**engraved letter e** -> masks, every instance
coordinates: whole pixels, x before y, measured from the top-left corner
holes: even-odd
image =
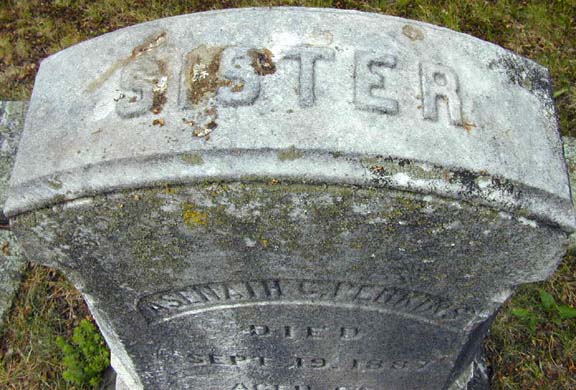
[[[396,114],[398,111],[398,102],[395,100],[376,96],[372,93],[376,89],[384,89],[384,77],[378,72],[378,68],[387,68],[392,69],[396,67],[397,60],[395,56],[389,55],[377,55],[369,52],[359,51],[355,55],[355,67],[354,76],[355,80],[354,91],[354,103],[358,109],[389,114]]]

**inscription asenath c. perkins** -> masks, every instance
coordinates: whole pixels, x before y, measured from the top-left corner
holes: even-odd
[[[468,308],[455,307],[447,299],[429,294],[395,287],[338,281],[318,280],[272,279],[267,280],[233,281],[199,284],[173,291],[161,292],[144,297],[138,303],[138,309],[149,322],[156,323],[172,320],[176,318],[210,311],[232,309],[251,306],[284,305],[307,305],[328,306],[351,309],[358,309],[397,313],[418,318],[428,322],[438,322],[460,320],[474,313]]]
[[[266,49],[239,46],[217,47],[200,46],[183,55],[181,63],[169,65],[179,67],[178,98],[177,106],[179,111],[202,110],[206,102],[202,99],[211,95],[219,106],[226,107],[250,106],[259,99],[263,87],[262,78],[282,70],[274,61],[294,61],[298,63],[297,90],[299,107],[306,109],[315,105],[317,63],[340,61],[335,48],[304,45],[292,47],[277,55]],[[168,89],[173,88],[171,79],[166,74],[167,65],[152,49],[144,52],[122,71],[120,87],[124,98],[117,100],[116,111],[123,118],[138,117],[150,111],[158,114],[158,102],[163,104]],[[353,87],[349,97],[355,109],[381,114],[398,115],[400,102],[390,96],[387,84],[400,65],[399,57],[390,53],[376,53],[371,51],[355,50],[352,69]],[[463,126],[462,105],[458,75],[450,66],[421,60],[418,66],[420,86],[419,107],[423,120],[438,121],[438,106],[440,101],[445,101],[450,125]]]

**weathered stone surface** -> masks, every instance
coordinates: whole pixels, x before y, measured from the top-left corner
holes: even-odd
[[[7,206],[13,213],[60,200],[119,188],[171,182],[197,182],[208,178],[269,177],[332,183],[368,184],[380,182],[395,188],[432,192],[479,201],[506,208],[516,208],[562,225],[573,226],[565,171],[546,69],[499,47],[441,28],[382,15],[324,10],[254,10],[246,9],[177,17],[142,24],[76,45],[45,60],[39,72],[26,129],[43,129],[21,145],[20,163],[14,169],[13,196]],[[417,162],[408,172],[399,172],[395,165],[381,171],[373,157],[385,156],[397,163],[406,159]]]
[[[576,138],[572,137],[563,137],[563,147],[567,165],[569,176],[570,184],[572,189],[576,188]],[[576,234],[572,234],[570,237],[570,249],[576,249]],[[576,203],[576,194],[573,190],[571,191],[573,203]]]
[[[28,106],[27,102],[15,101],[0,101],[0,210],[4,204],[8,188],[8,183],[13,166],[18,144],[24,125],[24,116]],[[13,297],[18,286],[26,262],[13,235],[8,229],[8,220],[0,212],[0,330],[3,326],[4,317],[11,305]]]
[[[485,333],[496,310],[518,284],[544,279],[555,269],[574,224],[570,190],[545,69],[504,49],[462,34],[413,21],[355,12],[282,8],[220,11],[159,20],[115,32],[62,51],[41,64],[7,205],[16,232],[29,256],[64,270],[83,293],[113,352],[113,365],[129,389],[292,390],[461,389],[470,381]]]

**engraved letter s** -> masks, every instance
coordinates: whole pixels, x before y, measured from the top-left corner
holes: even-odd
[[[249,55],[250,48],[242,47],[228,47],[222,52],[219,69],[221,76],[232,81],[242,83],[242,88],[238,91],[234,91],[232,86],[219,87],[217,94],[218,100],[226,105],[231,106],[251,105],[258,97],[260,93],[260,81],[259,77],[254,71],[251,65],[251,58]]]
[[[122,71],[120,78],[120,86],[126,95],[125,97],[117,102],[116,110],[119,115],[124,118],[132,118],[142,115],[152,108],[153,104],[153,86],[161,74],[158,63],[152,58],[148,57],[141,57],[136,61],[129,64]]]

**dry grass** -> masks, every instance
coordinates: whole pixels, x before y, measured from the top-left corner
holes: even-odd
[[[27,275],[19,290],[13,307],[7,320],[8,325],[0,342],[0,389],[23,390],[73,389],[61,378],[64,367],[61,361],[60,350],[56,344],[56,339],[59,335],[70,339],[74,327],[84,318],[92,319],[80,294],[57,271],[36,265],[29,265]]]

